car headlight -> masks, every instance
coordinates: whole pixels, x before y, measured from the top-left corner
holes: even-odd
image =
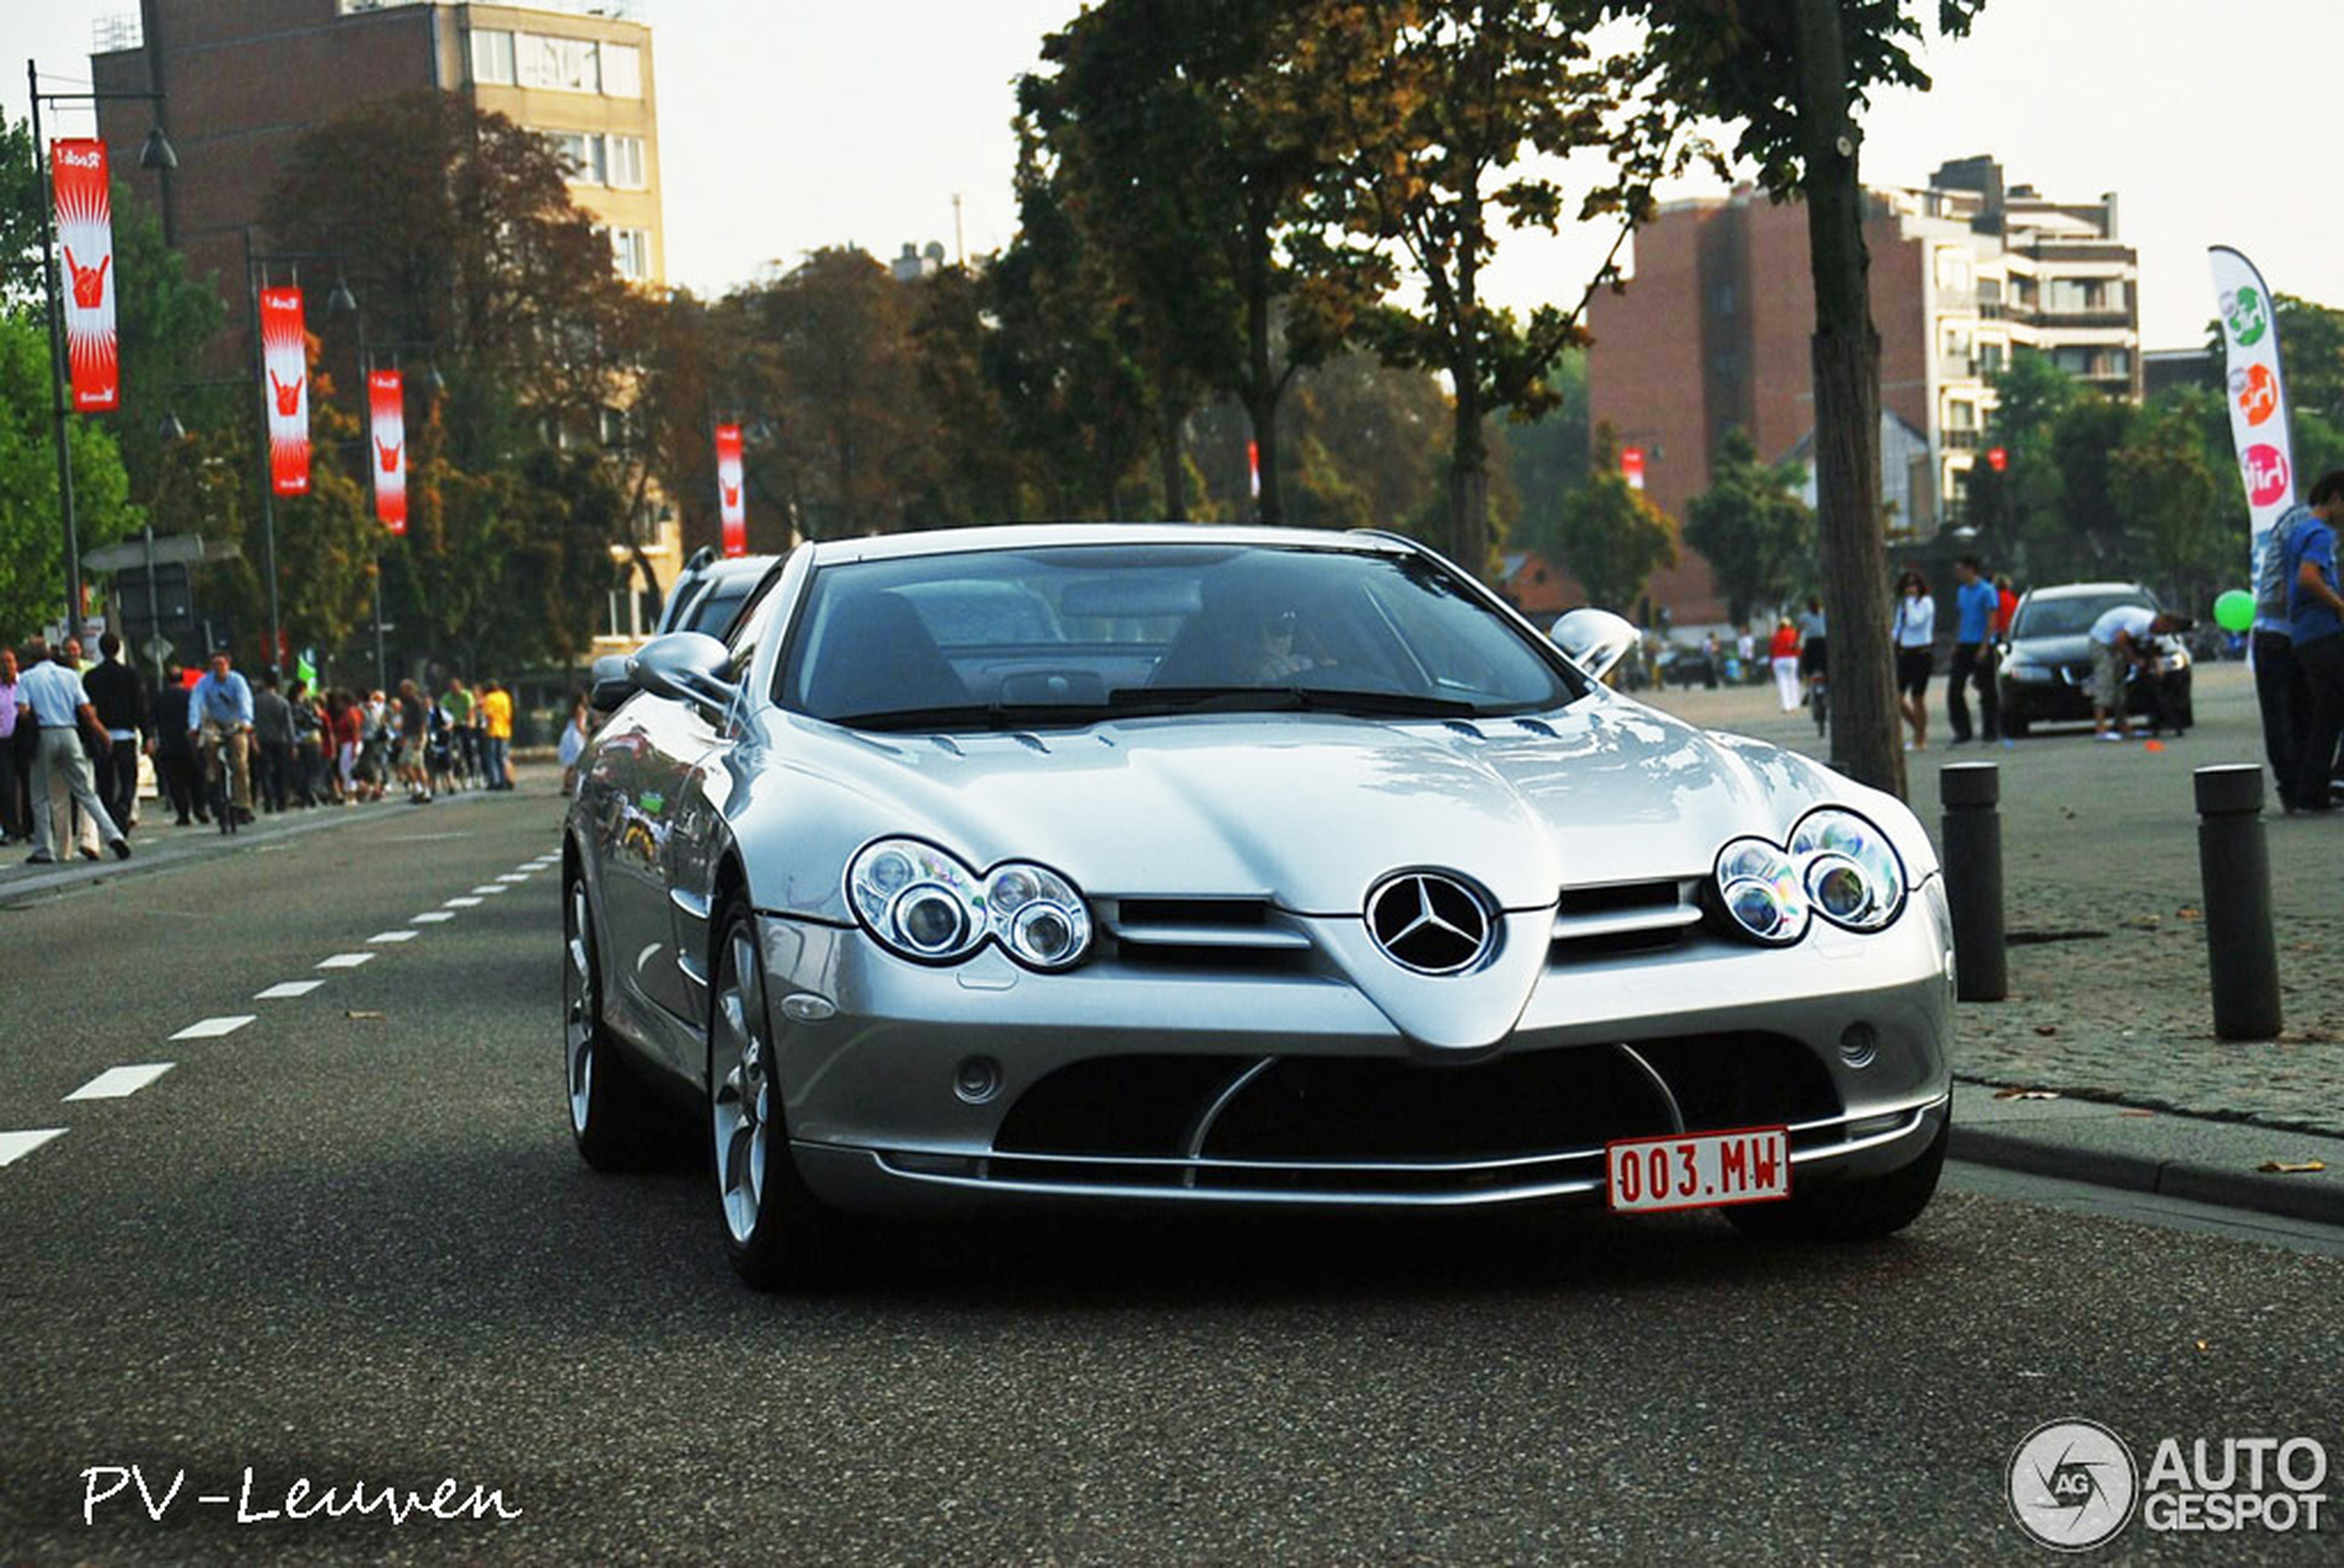
[[[1884,832],[1864,819],[1843,808],[1828,808],[1811,812],[1795,826],[1788,848],[1756,838],[1736,839],[1721,850],[1713,875],[1719,906],[1741,933],[1770,945],[1788,945],[1804,937],[1812,916],[1854,931],[1877,931],[1892,922],[1902,910],[1907,888],[1901,860]]]
[[[936,846],[910,839],[882,839],[866,846],[851,863],[846,880],[850,902],[866,929],[883,945],[907,958],[931,963],[956,963],[970,956],[987,940],[998,941],[1013,959],[1030,967],[1047,970],[1070,967],[1087,952],[1092,928],[1083,899],[1068,880],[1045,867],[1023,862],[1008,862],[980,877]]]

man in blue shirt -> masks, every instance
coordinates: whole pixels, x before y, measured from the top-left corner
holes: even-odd
[[[249,756],[254,722],[254,704],[250,687],[242,676],[233,670],[231,652],[223,647],[213,652],[209,672],[190,689],[188,719],[189,739],[201,761],[207,788],[216,779],[213,746],[224,736],[229,755],[233,809],[244,823],[252,821]]]
[[[128,859],[132,848],[96,795],[91,766],[80,737],[85,725],[102,756],[109,746],[80,677],[58,654],[23,673],[18,685],[18,725],[38,724],[38,748],[34,753],[31,780],[31,850],[28,864],[52,863],[49,781],[53,772],[62,776],[72,802],[87,814],[117,857]]]
[[[1953,734],[1952,745],[1967,744],[1973,736],[1966,691],[1973,678],[1978,687],[1983,738],[1990,743],[1999,738],[1998,696],[1995,682],[1996,664],[1992,643],[1993,625],[2000,595],[1975,555],[1965,555],[1955,563],[1957,621],[1948,684],[1948,716]]]
[[[2289,593],[2289,627],[2294,657],[2310,694],[2311,718],[2305,740],[2296,759],[2296,782],[2289,809],[2317,813],[2330,810],[2330,777],[2339,736],[2344,734],[2344,594],[2338,591],[2336,528],[2344,524],[2344,469],[2323,475],[2309,493],[2308,516],[2299,520],[2286,539],[2283,557]]]

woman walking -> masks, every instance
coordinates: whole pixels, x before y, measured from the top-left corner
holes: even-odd
[[[1800,662],[1800,636],[1791,617],[1786,614],[1779,616],[1769,644],[1770,665],[1776,687],[1780,710],[1786,713],[1799,710],[1801,701]]]
[[[1892,628],[1896,655],[1896,679],[1901,714],[1912,732],[1905,749],[1925,750],[1927,740],[1927,692],[1933,668],[1933,629],[1934,604],[1921,573],[1908,569],[1900,580]]]

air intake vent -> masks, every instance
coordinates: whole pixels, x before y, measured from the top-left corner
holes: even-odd
[[[1699,901],[1700,878],[1566,888],[1560,892],[1553,928],[1551,956],[1559,960],[1662,949],[1672,946],[1691,932],[1702,917]]]

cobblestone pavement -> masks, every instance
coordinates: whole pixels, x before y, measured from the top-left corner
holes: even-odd
[[[1946,761],[1993,761],[2001,767],[2010,995],[2004,1002],[1961,1004],[1954,1062],[1962,1079],[2341,1135],[2344,1131],[2344,906],[2336,894],[2344,862],[2344,822],[2266,815],[2285,1026],[2277,1041],[2232,1044],[2215,1039],[2190,771],[2202,765],[2260,760],[2260,730],[2245,666],[2221,663],[2196,671],[2196,729],[2152,752],[2142,744],[2097,745],[2084,728],[2036,736],[2009,747],[1943,747],[1943,681],[1931,691],[1933,746],[1907,756],[1910,799],[1934,835],[1942,829],[1935,769]],[[1781,715],[1768,688],[1645,694],[1657,705],[1698,722],[1825,755],[1804,714]]]

